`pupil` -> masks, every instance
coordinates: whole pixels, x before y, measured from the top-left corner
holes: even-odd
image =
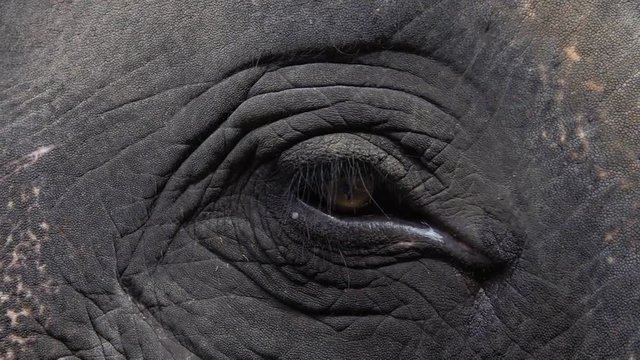
[[[343,181],[342,184],[342,190],[344,194],[349,200],[352,199],[353,195],[353,186],[352,182],[347,182]]]

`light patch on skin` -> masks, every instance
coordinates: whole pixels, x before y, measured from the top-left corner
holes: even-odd
[[[621,190],[628,190],[630,189],[632,184],[630,180],[626,178],[621,178],[619,181],[619,185]]]
[[[7,310],[6,315],[10,320],[12,328],[18,325],[19,319],[20,316],[29,317],[31,314],[31,310],[26,308],[19,311],[9,310]]]
[[[7,257],[0,264],[0,278],[2,282],[0,297],[2,311],[0,316],[4,316],[10,326],[0,328],[0,360],[13,358],[28,353],[33,338],[21,336],[26,333],[33,333],[33,327],[47,322],[48,311],[43,296],[55,296],[58,291],[57,284],[49,277],[45,264],[41,262],[42,245],[49,240],[49,232],[53,226],[41,217],[39,198],[43,188],[38,184],[25,184],[11,189],[12,199],[7,205],[12,211],[6,211],[3,222],[12,226],[0,227],[0,232],[5,239],[4,248]],[[13,174],[35,162],[52,149],[52,147],[44,147],[14,163],[9,174]],[[0,176],[8,173],[0,171]]]
[[[605,169],[598,166],[595,167],[596,171],[596,175],[599,180],[604,180],[608,178],[609,176],[609,171]]]
[[[617,234],[617,229],[613,229],[605,233],[604,240],[608,243],[612,243],[615,241],[615,237]]]
[[[13,240],[13,234],[10,233],[6,238],[5,242],[5,246],[8,246]]]
[[[531,0],[524,0],[522,4],[522,10],[525,16],[532,19],[536,17],[536,15],[535,11],[533,7],[533,1]]]
[[[616,261],[615,260],[612,256],[608,256],[606,259],[606,260],[608,264],[612,264]]]
[[[578,62],[582,59],[581,58],[580,54],[579,54],[575,45],[571,45],[563,49],[564,52],[566,57],[572,62]]]
[[[569,156],[571,160],[578,160],[580,158],[580,154],[576,151],[575,150],[571,150],[569,153]]]
[[[586,138],[586,133],[582,127],[583,126],[578,126],[576,130],[576,136],[581,140],[585,140]]]
[[[563,128],[565,127],[561,127],[559,131],[560,135],[559,136],[559,143],[562,145],[566,143],[567,137],[566,130]]]
[[[38,148],[32,152],[8,163],[1,172],[0,183],[7,179],[9,177],[17,174],[35,163],[39,160],[46,154],[57,147],[54,145],[48,145],[46,146],[42,146]]]
[[[17,267],[22,266],[25,259],[25,256],[16,249],[14,249],[11,254],[12,258],[11,262],[9,263],[8,268]]]
[[[29,229],[26,231],[26,235],[30,238],[29,239],[33,241],[39,240],[38,239],[34,233]]]
[[[585,87],[590,91],[599,93],[603,91],[604,91],[604,86],[600,83],[593,80],[589,80],[585,82]]]
[[[583,118],[581,115],[577,120],[577,126],[575,132],[576,136],[579,140],[582,146],[584,151],[587,152],[589,151],[589,140],[586,131],[584,130],[583,123]]]
[[[12,334],[9,336],[9,340],[20,345],[25,345],[28,341],[29,343],[29,338],[26,338]]]
[[[25,286],[22,282],[19,282],[16,288],[17,295],[18,294],[24,294],[25,299],[26,298],[30,298],[32,297],[32,293],[30,289],[26,287]]]
[[[562,103],[564,99],[564,94],[561,88],[556,94],[554,97],[554,101],[556,102],[556,106],[560,106]],[[561,87],[564,87],[566,83],[564,80],[559,80],[558,82]]]

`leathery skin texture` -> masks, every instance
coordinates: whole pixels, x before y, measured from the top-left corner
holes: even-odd
[[[636,1],[459,1],[455,0],[99,2],[8,0],[0,6],[0,359],[637,359],[640,354],[640,190],[640,8]]]

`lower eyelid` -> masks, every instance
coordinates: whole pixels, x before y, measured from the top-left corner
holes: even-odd
[[[412,222],[397,218],[373,217],[348,217],[344,218],[324,213],[302,202],[296,216],[290,218],[294,225],[304,226],[305,231],[311,231],[312,238],[318,236],[324,240],[315,238],[316,243],[313,247],[332,253],[337,251],[340,257],[345,257],[346,261],[350,261],[350,256],[370,256],[388,258],[444,256],[466,267],[475,268],[491,267],[495,262],[481,251],[458,239],[446,231],[424,222]],[[335,245],[324,248],[325,243]],[[346,238],[339,234],[350,234]]]

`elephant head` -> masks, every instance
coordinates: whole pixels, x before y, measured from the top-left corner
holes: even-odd
[[[636,359],[640,351],[640,186],[640,11],[636,2],[531,0],[478,2],[451,0],[295,1],[83,2],[6,1],[0,5],[2,40],[0,46],[0,270],[0,354],[3,359],[63,358],[98,359],[246,359],[603,358]]]

